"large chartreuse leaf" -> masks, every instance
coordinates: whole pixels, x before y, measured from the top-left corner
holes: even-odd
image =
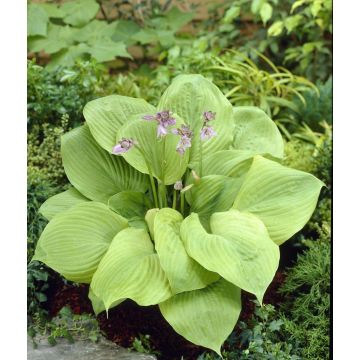
[[[44,230],[38,242],[33,259],[44,263],[70,280],[83,283],[90,283],[92,277],[101,259],[107,250],[113,238],[118,232],[127,227],[127,222],[124,218],[108,209],[104,204],[93,202],[86,202],[74,206],[68,210],[55,216],[49,223]]]
[[[278,246],[271,240],[264,224],[254,215],[247,213],[242,213],[237,210],[233,209],[226,212],[212,214],[210,222],[212,234],[207,233],[201,224],[197,214],[193,213],[184,220],[181,226],[181,236],[188,254],[207,269],[218,273],[228,281],[245,290],[256,295],[260,303],[266,290],[272,280],[278,266],[279,256]]]
[[[209,154],[203,158],[202,171],[202,176],[211,175],[222,175],[230,177],[243,178],[246,174],[250,167],[252,163],[253,154],[244,151],[238,150],[223,150],[213,153]]]
[[[164,317],[174,329],[178,333],[193,343],[213,350],[221,356],[220,347],[233,330],[237,322],[241,309],[240,289],[227,281],[221,279],[202,289],[186,292],[177,295],[164,302],[159,305],[161,312]]]
[[[183,219],[182,215],[175,210],[168,208],[162,208],[156,215],[154,222],[154,228],[155,248],[159,257],[161,266],[164,270],[169,280],[173,294],[203,288],[210,283],[219,279],[219,275],[211,272],[205,269],[189,256],[186,251],[183,243],[180,237],[180,226]]]
[[[199,160],[199,146],[200,140],[199,131],[203,124],[203,119],[202,115],[204,111],[211,111],[216,112],[216,119],[211,123],[218,135],[203,143],[203,153],[204,155],[209,153],[228,148],[233,140],[234,123],[232,106],[228,100],[214,84],[200,75],[179,75],[173,81],[162,96],[158,106],[159,111],[164,109],[173,111],[183,118],[195,133],[192,141],[191,156],[191,162],[193,163]]]
[[[260,156],[256,156],[243,184],[238,194],[234,203],[234,208],[243,211],[247,211],[257,216],[265,224],[272,239],[276,244],[280,245],[301,229],[309,220],[316,206],[321,187],[325,185],[318,179],[311,174],[285,167],[273,161],[264,158]]]
[[[94,293],[90,287],[89,290],[88,296],[91,301],[93,309],[96,315],[97,315],[103,311],[108,310],[111,308],[115,307],[125,300],[126,299],[121,299],[115,302],[107,309],[106,308],[101,298],[97,297]]]
[[[148,210],[145,216],[145,220],[150,234],[152,239],[154,239],[154,223],[157,212],[158,214],[159,209],[158,208],[155,208]]]
[[[276,125],[267,115],[264,111],[256,107],[248,106],[234,107],[234,114],[235,128],[233,144],[232,144],[234,148],[240,150],[256,155],[269,154],[277,158],[282,158],[284,151],[284,143],[281,134]]]
[[[190,211],[198,214],[202,223],[207,230],[209,230],[209,224],[208,224],[210,217],[214,212],[218,212],[228,210],[232,207],[234,201],[240,189],[242,183],[242,179],[228,177],[220,175],[207,175],[209,176],[202,177],[199,182],[194,184],[194,185],[190,190],[186,192],[186,198],[191,206]]]
[[[118,131],[124,123],[126,123],[131,115],[147,112],[151,114],[155,112],[155,108],[144,100],[140,99],[117,95],[108,96],[93,100],[87,103],[83,111],[84,116],[92,134],[96,141],[107,151],[112,152],[112,148],[116,143],[116,136]]]
[[[73,186],[71,188],[61,193],[55,195],[46,200],[40,207],[39,211],[46,219],[50,220],[59,213],[63,212],[80,203],[91,201],[84,196],[77,190]]]
[[[259,301],[262,302],[263,296],[268,286],[271,282],[279,265],[279,248],[271,239],[264,224],[255,216],[249,213],[242,213],[235,209],[228,210],[230,211],[214,213],[211,218],[210,224],[212,233],[221,237],[227,241],[222,244],[229,252],[229,256],[234,250],[234,254],[228,258],[237,261],[238,279],[238,285],[243,289],[256,295]],[[224,268],[223,273],[228,272],[228,276],[229,282],[233,275],[231,265],[226,271]],[[235,274],[233,280],[237,279]],[[231,244],[230,248],[227,247]]]
[[[124,217],[128,219],[139,218],[145,218],[146,213],[152,206],[149,196],[141,192],[129,191],[123,191],[116,194],[111,197],[108,202],[109,207]]]
[[[148,164],[154,176],[166,185],[173,184],[182,177],[187,167],[189,155],[189,151],[186,151],[184,155],[180,155],[176,150],[180,137],[169,132],[164,138],[157,138],[157,122],[153,121],[147,121],[142,119],[143,114],[132,116],[129,121],[123,125],[118,133],[117,139],[126,138],[130,138],[136,141],[137,145],[127,152],[122,155],[129,164],[138,170],[143,173],[149,174]],[[184,121],[175,114],[173,116],[176,120],[176,127],[180,127]]]
[[[102,202],[107,203],[109,197],[121,191],[129,190],[132,191],[145,191],[148,186],[148,181],[147,177],[137,171],[126,163],[124,159],[118,156],[111,155],[100,147],[96,142],[92,136],[87,125],[84,125],[69,132],[62,137],[61,146],[61,150],[64,167],[67,176],[74,187],[89,199]]]
[[[133,300],[140,305],[145,306],[157,304],[172,296],[170,286],[165,274],[160,265],[159,258],[155,252],[154,247],[147,232],[143,229],[128,228],[117,234],[113,240],[107,252],[101,261],[91,283],[91,287],[93,294],[103,302],[106,309],[108,309],[115,303],[128,298]]]

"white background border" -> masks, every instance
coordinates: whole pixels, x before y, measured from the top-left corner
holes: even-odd
[[[333,262],[334,266],[333,281],[334,291],[333,304],[334,308],[333,323],[334,360],[353,359],[359,356],[360,290],[360,152],[360,7],[359,1],[335,0],[334,5],[334,183],[333,213],[334,217],[333,248]],[[0,359],[26,359],[26,186],[26,5],[26,1],[16,0],[3,0],[2,5],[2,16],[0,36],[0,110],[0,154],[1,158],[0,177],[1,181],[0,192],[1,215],[0,260]]]

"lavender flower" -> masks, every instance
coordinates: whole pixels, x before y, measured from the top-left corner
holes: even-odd
[[[113,148],[112,151],[112,153],[117,155],[118,154],[126,153],[128,151],[135,145],[135,141],[134,141],[131,139],[122,138]]]
[[[184,155],[186,149],[191,147],[191,139],[186,137],[182,137],[179,142],[176,148],[176,150],[180,155]]]
[[[176,181],[174,185],[174,189],[177,190],[181,190],[183,189],[183,185],[181,181],[181,180],[177,181]]]
[[[182,137],[186,137],[190,139],[193,135],[193,132],[191,131],[189,126],[183,124],[182,123],[181,128],[174,129],[172,130],[173,134],[180,135]]]
[[[217,135],[216,131],[210,126],[203,126],[203,127],[200,134],[201,140],[208,140]]]
[[[157,130],[157,136],[158,138],[161,137],[165,136],[167,134],[167,130],[165,126],[161,124],[159,124]]]
[[[206,111],[203,113],[204,123],[205,124],[206,124],[210,121],[214,120],[216,115],[216,113],[211,111]]]
[[[157,137],[162,137],[166,135],[168,133],[167,128],[168,127],[176,124],[176,119],[172,117],[172,113],[168,110],[164,110],[159,112],[158,112],[154,115],[144,115],[143,118],[145,120],[150,121],[154,120],[158,122],[157,135]]]
[[[213,127],[209,126],[208,123],[213,120],[215,119],[216,113],[211,111],[206,111],[203,113],[203,117],[204,123],[203,121],[203,126],[200,133],[200,137],[202,141],[211,139],[213,137],[217,135],[217,134]]]
[[[181,155],[185,154],[186,149],[191,147],[191,139],[193,135],[193,132],[191,131],[189,126],[183,124],[182,123],[181,128],[174,129],[172,130],[173,134],[180,135],[181,137],[176,149],[177,152]]]

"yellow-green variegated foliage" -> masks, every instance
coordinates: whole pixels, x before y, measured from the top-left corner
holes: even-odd
[[[181,75],[176,78],[162,96],[156,108],[142,100],[116,95],[105,97],[89,102],[83,110],[86,123],[62,136],[61,150],[65,171],[72,186],[66,191],[51,197],[41,206],[40,211],[49,221],[38,242],[33,260],[41,261],[72,281],[90,284],[89,295],[96,313],[113,308],[128,298],[142,306],[158,305],[163,316],[178,333],[193,343],[209,348],[221,355],[221,346],[237,323],[241,309],[241,289],[251,293],[261,302],[279,264],[279,246],[304,226],[315,209],[322,182],[310,174],[282,166],[283,140],[274,122],[260,109],[253,107],[233,107],[217,87],[201,75]],[[182,155],[178,150],[181,135],[176,129],[187,126],[191,143],[186,145]],[[166,125],[164,136],[159,136],[159,113],[169,111],[173,122]],[[205,140],[199,136],[205,125],[210,125],[217,134]],[[214,119],[205,124],[204,112],[212,112]],[[120,151],[115,155],[113,151],[115,144]]]

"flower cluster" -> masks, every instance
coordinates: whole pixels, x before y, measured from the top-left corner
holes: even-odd
[[[157,121],[158,125],[157,130],[157,137],[163,137],[168,134],[168,127],[176,124],[176,119],[172,117],[173,113],[168,110],[165,110],[158,112],[154,115],[145,115],[141,118],[148,121]],[[186,149],[190,148],[193,135],[193,133],[188,125],[182,124],[180,128],[172,129],[172,133],[181,137],[178,144],[176,150],[180,155],[184,155]],[[215,120],[216,113],[211,111],[206,111],[202,114],[203,118],[203,125],[201,129],[200,136],[201,140],[208,140],[217,135],[217,134],[213,127],[209,126],[209,122]],[[135,140],[123,138],[113,147],[113,154],[121,154],[127,152],[135,145]]]
[[[154,120],[158,122],[157,135],[158,137],[162,137],[166,135],[168,133],[167,128],[168,127],[176,124],[176,119],[172,117],[172,113],[168,110],[165,110],[158,112],[154,115],[147,115],[143,116],[143,119],[146,120],[150,121]]]
[[[191,131],[189,126],[183,124],[182,123],[181,128],[174,129],[172,130],[173,134],[180,135],[181,137],[176,149],[177,152],[181,155],[185,154],[186,149],[191,147],[191,139],[193,135],[193,132]]]
[[[136,143],[135,141],[129,138],[129,139],[123,137],[114,147],[113,146],[112,153],[115,154],[115,155],[124,153],[130,150]]]
[[[206,111],[203,113],[203,117],[204,123],[203,121],[203,126],[200,133],[201,140],[208,140],[217,135],[217,134],[213,127],[209,126],[209,122],[215,119],[216,113],[211,111]]]

